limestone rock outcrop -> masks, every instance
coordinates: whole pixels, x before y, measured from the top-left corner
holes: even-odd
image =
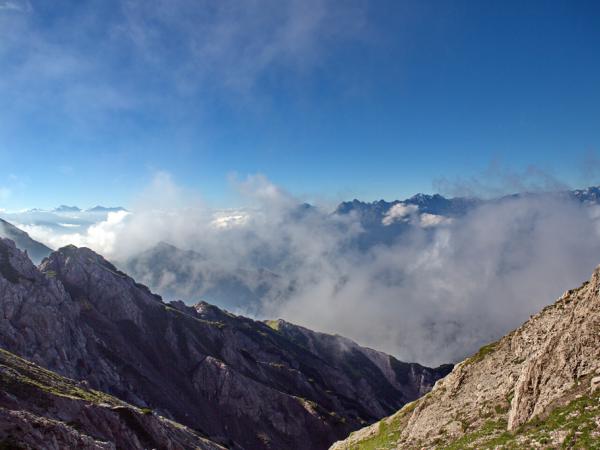
[[[408,405],[392,416],[354,433],[347,439],[332,446],[335,450],[373,448],[386,449],[443,448],[453,443],[456,448],[554,448],[558,446],[589,448],[590,443],[600,443],[600,400],[597,387],[600,370],[600,267],[589,280],[579,288],[568,291],[554,303],[532,317],[519,328],[501,339],[484,347],[476,354],[457,365],[450,375],[436,383],[432,391],[420,399]]]

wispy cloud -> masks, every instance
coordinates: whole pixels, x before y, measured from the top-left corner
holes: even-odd
[[[198,87],[203,83],[218,84],[236,90],[252,89],[267,70],[275,69],[307,71],[318,65],[331,46],[340,41],[359,38],[366,25],[363,2],[351,1],[342,4],[328,0],[249,1],[240,3],[227,0],[219,2],[200,2],[189,0],[153,0],[148,2],[130,1],[125,3],[123,10],[125,20],[116,26],[116,33],[131,42],[139,54],[143,55],[150,64],[163,64],[171,70],[179,88],[183,90]]]
[[[0,0],[0,11],[13,11],[25,13],[31,12],[33,9],[29,1],[25,0]]]
[[[0,33],[0,92],[15,117],[20,112],[50,111],[91,127],[111,119],[111,114],[121,112],[159,117],[171,114],[175,108],[195,109],[216,90],[224,94],[231,93],[231,100],[239,103],[241,94],[248,96],[261,95],[260,85],[265,76],[274,81],[279,75],[309,76],[335,46],[342,42],[360,39],[366,26],[365,7],[362,1],[354,0],[341,4],[328,0],[301,0],[233,2],[229,0],[216,2],[185,0],[138,0],[76,3],[64,0],[54,3],[51,15],[44,5],[15,0],[3,0],[0,6]],[[8,12],[29,12],[18,17]],[[198,100],[190,102],[190,95]]]
[[[504,164],[499,159],[490,163],[488,167],[479,174],[465,178],[461,177],[453,179],[442,177],[436,179],[433,184],[436,191],[452,196],[492,198],[517,193],[554,192],[562,190],[568,190],[569,186],[551,173],[535,165],[530,165],[522,170],[514,170]]]

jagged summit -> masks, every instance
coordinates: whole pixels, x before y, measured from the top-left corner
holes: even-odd
[[[17,284],[23,280],[33,281],[42,279],[43,278],[29,258],[26,253],[18,249],[14,241],[10,239],[0,237],[0,275],[13,284]]]
[[[596,268],[589,282],[576,289],[568,291],[554,303],[532,317],[520,327],[498,341],[485,346],[476,354],[457,365],[449,376],[438,382],[429,394],[405,407],[389,418],[353,434],[345,441],[337,443],[332,449],[362,449],[459,448],[597,448],[600,436],[600,268]]]
[[[163,304],[162,298],[152,292],[145,286],[138,283],[100,255],[88,248],[68,245],[50,254],[40,265],[39,269],[42,273],[54,275],[61,281],[73,299],[90,298],[96,299],[95,307],[109,317],[132,320],[136,323],[140,324],[140,315],[145,307],[153,307]]]
[[[91,249],[86,247],[78,247],[72,244],[69,244],[51,253],[43,262],[41,266],[42,270],[50,265],[55,265],[57,269],[61,269],[67,266],[77,264],[88,268],[88,270],[95,266],[100,266],[120,275],[127,276],[121,272],[111,263],[102,256]]]

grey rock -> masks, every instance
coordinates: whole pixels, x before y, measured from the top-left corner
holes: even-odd
[[[462,448],[537,448],[559,448],[572,430],[578,430],[570,444],[577,444],[577,438],[587,430],[591,433],[589,439],[597,439],[600,434],[600,413],[597,388],[600,378],[595,376],[600,369],[600,267],[594,271],[591,279],[579,288],[568,291],[554,303],[532,317],[520,327],[498,341],[485,346],[476,354],[457,365],[449,375],[437,382],[431,392],[382,421],[358,431],[331,447],[336,450],[361,448],[368,442],[378,441],[383,449],[441,448],[472,433],[469,439],[463,440]],[[556,420],[544,427],[544,420],[559,407],[567,407],[577,400],[587,403],[560,417],[565,426],[561,429]],[[504,445],[492,445],[492,439],[502,434]],[[583,407],[591,417],[583,418],[578,411]],[[585,448],[586,440],[575,446]],[[527,427],[535,419],[538,426]]]
[[[186,448],[208,450],[218,450],[222,448],[189,429],[146,410],[142,410],[108,395],[81,387],[78,383],[41,368],[4,350],[0,350],[0,438],[1,448],[16,448],[57,450],[66,448],[79,449],[113,449],[122,448],[133,449],[162,448],[172,450]]]
[[[7,255],[0,269],[0,345],[41,365],[139,407],[149,408],[194,430],[230,448],[261,449],[321,449],[352,431],[391,413],[431,388],[434,382],[449,371],[449,367],[430,369],[414,364],[404,364],[382,353],[363,348],[344,338],[317,333],[283,322],[265,323],[234,315],[206,303],[192,307],[179,302],[167,303],[91,250],[69,246],[52,253],[37,269],[10,241],[0,239],[0,254]]]

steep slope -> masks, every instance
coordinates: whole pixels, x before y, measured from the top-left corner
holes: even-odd
[[[0,448],[42,448],[50,450],[67,448],[90,449],[107,449],[126,448],[131,449],[160,448],[169,449],[192,448],[207,450],[215,450],[224,448],[205,439],[186,427],[159,416],[148,409],[140,409],[100,392],[89,389],[86,384],[67,379],[18,357],[4,350],[0,350]]]
[[[430,391],[431,387],[440,376],[444,376],[452,370],[452,365],[444,365],[434,369],[427,368],[415,363],[406,363],[382,352],[360,346],[353,341],[342,336],[316,332],[280,319],[275,321],[266,321],[268,325],[293,342],[319,356],[349,374],[360,374],[355,378],[370,392],[379,392],[377,396],[379,402],[391,404],[400,401],[406,402],[410,399],[418,398]],[[363,376],[366,372],[370,376]]]
[[[394,386],[375,364],[359,365],[350,373],[326,352],[304,347],[264,323],[233,315],[202,302],[192,308],[178,301],[168,304],[89,249],[66,247],[50,255],[38,269],[10,241],[0,240],[0,246],[6,257],[0,267],[0,346],[71,378],[85,380],[94,388],[109,393],[137,406],[150,408],[232,448],[261,449],[324,449],[351,431],[391,413],[430,387],[448,368],[432,369],[414,366],[414,378],[397,379]]]
[[[0,238],[5,238],[13,240],[18,248],[27,252],[28,256],[36,263],[38,263],[52,252],[50,248],[34,240],[26,233],[3,219],[0,219]]]
[[[569,448],[600,448],[600,312],[600,268],[597,268],[590,280],[577,289],[566,292],[557,302],[531,318],[522,326],[497,342],[485,346],[476,354],[456,366],[451,374],[437,382],[433,390],[424,397],[406,406],[393,416],[353,434],[345,441],[336,443],[331,449],[484,448],[555,448],[561,446]]]

